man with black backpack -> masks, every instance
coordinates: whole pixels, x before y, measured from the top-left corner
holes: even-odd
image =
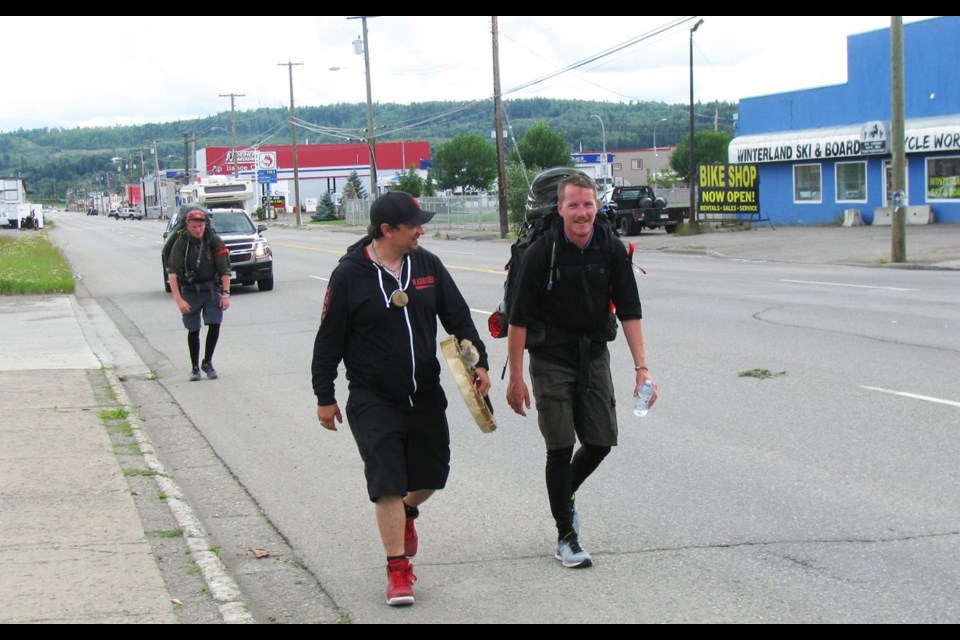
[[[224,311],[230,307],[230,272],[229,253],[220,237],[210,229],[205,211],[199,208],[191,208],[185,215],[185,232],[178,234],[171,244],[167,264],[167,269],[170,288],[188,333],[188,346],[192,366],[190,380],[198,382],[201,378],[201,370],[212,380],[219,376],[211,361],[218,341]],[[203,363],[199,363],[201,321],[208,326]]]
[[[538,423],[547,447],[546,486],[558,534],[555,557],[569,568],[592,566],[592,558],[579,544],[580,524],[575,505],[575,493],[617,443],[616,405],[607,342],[616,337],[610,311],[613,303],[633,359],[635,374],[634,396],[645,380],[650,378],[644,348],[641,306],[631,260],[623,244],[610,227],[598,221],[597,186],[590,177],[576,171],[560,180],[557,187],[559,217],[523,252],[515,287],[507,306],[509,310],[507,403],[522,417],[531,406],[530,395],[523,376],[523,350],[530,352],[530,374],[538,415]],[[657,397],[655,383],[651,407]],[[573,454],[578,439],[581,447]]]

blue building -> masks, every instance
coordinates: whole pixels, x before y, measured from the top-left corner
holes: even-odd
[[[889,28],[848,36],[848,81],[844,84],[741,99],[736,136],[729,146],[729,164],[755,164],[759,167],[760,208],[773,224],[831,224],[842,218],[848,209],[860,210],[864,222],[881,224],[893,205],[891,125],[891,37]],[[906,188],[909,223],[930,211],[936,223],[960,223],[960,73],[956,70],[960,55],[960,16],[946,16],[903,25]]]

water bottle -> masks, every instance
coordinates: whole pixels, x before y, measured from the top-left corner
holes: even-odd
[[[649,403],[653,393],[652,381],[648,378],[641,387],[636,397],[633,409],[634,415],[640,417],[647,415],[649,408]]]

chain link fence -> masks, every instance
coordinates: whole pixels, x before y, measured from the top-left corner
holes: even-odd
[[[486,195],[469,195],[467,196],[421,197],[418,200],[422,209],[435,212],[434,216],[429,225],[435,229],[463,229],[477,231],[499,231],[499,209],[497,197]],[[342,203],[344,211],[344,219],[347,224],[366,227],[369,223],[369,211],[373,199],[345,199]]]

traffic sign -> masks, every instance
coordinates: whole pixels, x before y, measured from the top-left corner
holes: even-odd
[[[277,183],[277,170],[271,170],[261,169],[257,171],[257,177],[258,183],[262,184],[269,183]]]

